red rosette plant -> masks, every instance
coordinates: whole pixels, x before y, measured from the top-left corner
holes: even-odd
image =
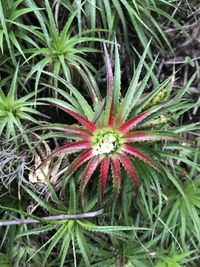
[[[81,183],[81,193],[83,193],[86,186],[97,168],[100,167],[100,174],[101,196],[103,196],[105,187],[110,169],[113,177],[114,190],[118,195],[122,179],[122,175],[121,168],[124,168],[133,183],[136,194],[138,191],[138,175],[134,163],[134,158],[138,159],[158,170],[159,170],[158,164],[151,158],[141,150],[136,147],[135,143],[147,141],[173,139],[178,137],[175,134],[164,131],[145,130],[142,128],[137,129],[143,122],[151,119],[151,115],[155,115],[159,111],[166,107],[169,104],[160,104],[148,110],[143,111],[127,119],[128,115],[132,114],[134,103],[137,108],[142,110],[141,102],[139,102],[140,97],[151,74],[155,62],[138,87],[138,82],[140,74],[148,48],[146,50],[142,56],[137,69],[124,98],[120,102],[120,67],[118,51],[116,47],[115,58],[115,74],[113,78],[111,62],[106,49],[105,49],[105,57],[107,69],[107,94],[104,109],[98,118],[95,123],[79,112],[75,112],[73,108],[69,108],[64,105],[62,101],[49,99],[50,103],[61,109],[74,118],[82,125],[80,126],[59,126],[58,129],[70,135],[70,138],[79,139],[56,149],[44,162],[63,153],[73,153],[77,151],[81,151],[77,158],[70,165],[67,172],[68,177],[77,171],[78,168],[84,166]],[[162,88],[161,87],[157,89],[158,93]]]

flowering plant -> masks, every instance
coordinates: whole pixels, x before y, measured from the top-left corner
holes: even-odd
[[[115,70],[115,76],[113,77],[111,62],[105,48],[105,56],[107,68],[107,94],[104,109],[95,122],[91,121],[87,117],[80,114],[80,112],[75,112],[73,108],[66,107],[61,101],[49,99],[50,103],[61,109],[79,121],[82,126],[72,126],[64,125],[56,128],[70,135],[71,138],[80,140],[64,145],[55,150],[44,162],[63,153],[72,153],[81,150],[82,152],[71,164],[67,172],[68,177],[74,173],[80,167],[87,162],[87,164],[82,174],[81,191],[83,193],[86,185],[99,165],[100,167],[100,173],[101,195],[103,196],[106,183],[110,167],[111,167],[114,185],[114,191],[118,194],[122,178],[121,169],[121,165],[125,169],[127,173],[132,180],[134,185],[135,192],[138,192],[138,176],[134,163],[134,157],[159,170],[158,164],[135,145],[135,143],[147,141],[171,139],[178,138],[175,134],[164,131],[155,131],[138,128],[144,121],[150,120],[153,114],[165,107],[165,104],[157,105],[150,109],[133,116],[127,120],[130,111],[133,111],[132,105],[137,103],[150,75],[150,70],[138,88],[138,80],[147,50],[144,52],[132,81],[123,100],[120,102],[120,68],[118,52],[116,48],[115,61],[116,61]],[[137,107],[141,107],[141,102]]]

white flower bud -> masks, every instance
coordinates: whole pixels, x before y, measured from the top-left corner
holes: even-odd
[[[108,154],[111,152],[115,150],[115,144],[114,144],[116,141],[116,137],[111,134],[110,134],[106,136],[105,135],[102,139],[97,145],[93,146],[93,155]]]

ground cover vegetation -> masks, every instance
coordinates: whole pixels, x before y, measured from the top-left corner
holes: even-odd
[[[199,253],[200,247],[200,124],[199,117],[200,93],[199,89],[200,65],[200,6],[198,1],[168,0],[88,0],[82,1],[54,0],[0,0],[0,9],[0,200],[0,267],[7,267],[51,267],[86,266],[103,267],[196,267],[200,265]]]

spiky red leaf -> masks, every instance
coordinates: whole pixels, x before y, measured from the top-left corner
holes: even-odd
[[[110,58],[108,54],[108,52],[105,44],[103,44],[104,48],[105,58],[106,67],[107,71],[107,93],[106,100],[105,117],[105,122],[106,126],[109,125],[107,126],[113,127],[114,119],[113,111],[114,107],[113,92],[113,77],[112,66]]]
[[[68,144],[61,147],[55,150],[52,154],[52,155],[56,153],[60,154],[68,152],[74,152],[78,150],[88,149],[92,147],[91,146],[90,142],[83,140],[85,141],[79,141]]]
[[[91,135],[88,133],[87,132],[85,129],[81,129],[81,127],[73,126],[67,126],[63,125],[63,127],[59,126],[61,127],[54,127],[53,129],[65,132],[71,134],[72,134],[77,137],[79,137],[83,139],[88,140],[88,141],[91,140]]]
[[[59,149],[54,150],[53,153],[48,156],[37,168],[37,169],[41,167],[43,165],[48,161],[57,156],[58,156],[63,153],[72,152],[72,153],[78,150],[80,150],[89,149],[91,146],[90,142],[86,141],[77,141],[79,142],[74,142],[63,146],[58,148]]]
[[[121,172],[120,165],[119,161],[117,157],[113,157],[112,160],[112,166],[111,164],[112,168],[113,177],[114,187],[114,192],[117,196],[119,193],[122,177],[121,176]]]
[[[109,55],[108,54],[108,53],[105,43],[103,43],[104,51],[105,55],[105,59],[107,70],[107,93],[109,96],[112,92],[113,86],[113,76],[112,67]]]
[[[131,177],[134,185],[134,188],[137,195],[138,192],[138,176],[136,170],[131,161],[128,157],[129,156],[123,155],[122,154],[118,156],[119,159],[125,169],[130,177]]]
[[[104,193],[104,191],[107,179],[109,169],[110,159],[111,158],[104,158],[101,162],[100,176],[101,190],[101,197],[103,197]]]
[[[114,124],[114,101],[112,98],[112,103],[111,104],[109,116],[108,125],[109,127],[113,128]]]
[[[84,126],[89,130],[89,132],[93,133],[95,132],[97,128],[96,125],[89,121],[88,119],[81,115],[77,113],[76,113],[73,111],[60,105],[56,104],[52,102],[51,102],[53,105],[61,109],[76,119]]]
[[[98,156],[96,156],[90,160],[87,165],[84,171],[83,172],[81,184],[81,194],[83,194],[85,188],[92,175],[96,169],[100,161]]]
[[[79,155],[72,163],[67,171],[67,175],[74,173],[79,167],[93,157],[92,150],[90,150],[86,152]]]
[[[122,148],[122,151],[135,157],[138,158],[143,161],[147,163],[153,167],[157,169],[159,169],[158,165],[154,162],[147,156],[144,154],[139,150],[130,146],[126,145],[125,144]]]
[[[141,122],[153,113],[155,110],[153,111],[146,111],[134,117],[122,124],[118,130],[123,134],[125,134],[129,132],[131,130]]]
[[[129,143],[134,142],[152,141],[157,140],[175,140],[175,139],[179,140],[181,138],[179,137],[178,137],[174,134],[169,134],[168,132],[164,133],[166,132],[143,132],[137,131],[139,132],[134,132],[128,133],[125,137],[124,135],[125,142]]]

